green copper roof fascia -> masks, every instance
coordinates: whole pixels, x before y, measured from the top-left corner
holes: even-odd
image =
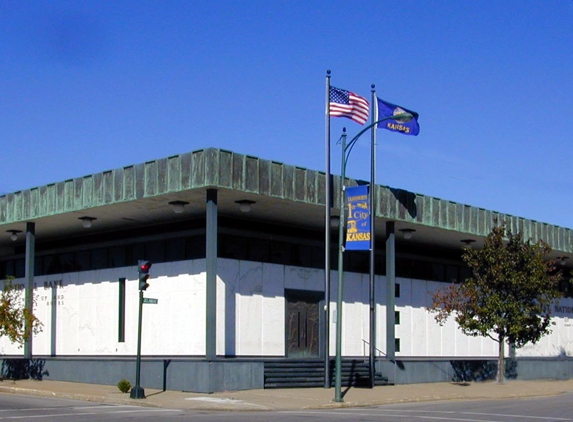
[[[55,215],[194,189],[209,188],[228,189],[320,206],[325,206],[325,173],[213,148],[208,148],[166,158],[151,161],[0,196],[0,225],[26,221]],[[384,186],[377,186],[376,216],[398,221],[460,232],[476,236],[487,236],[495,221],[505,221],[512,232],[522,232],[525,238],[546,240],[555,250],[573,253],[573,241],[572,230],[487,210]],[[337,205],[340,189],[340,176],[333,178],[333,203]],[[362,183],[349,179],[347,185]]]
[[[382,186],[377,186],[377,195],[378,201],[376,211],[378,216],[400,221],[464,233],[477,236],[486,236],[494,226],[496,221],[500,223],[505,222],[509,230],[514,233],[521,232],[525,239],[543,240],[549,244],[553,249],[569,253],[573,253],[573,232],[569,229],[494,211],[478,208],[449,201]]]
[[[0,196],[0,225],[20,222],[103,206],[200,188],[225,188],[282,198],[314,203],[317,190],[323,185],[317,187],[316,172],[311,171],[217,149],[209,148],[166,158],[73,179]],[[305,185],[310,180],[310,186]]]

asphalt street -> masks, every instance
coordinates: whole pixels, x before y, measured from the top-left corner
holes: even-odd
[[[308,410],[241,412],[185,410],[98,403],[56,398],[0,394],[0,421],[33,421],[44,422],[91,421],[160,421],[164,422],[185,421],[257,422],[262,421],[284,422],[289,421],[355,421],[359,422],[372,421],[386,422],[423,421],[474,422],[528,422],[573,421],[572,393],[557,396],[520,398],[497,400],[444,401],[417,403],[395,404],[368,407]]]
[[[7,394],[0,394],[0,421],[32,421],[45,422],[90,421],[141,420],[160,421],[181,420],[181,411],[177,410],[124,405],[114,405],[65,399]],[[179,415],[179,419],[168,419],[175,414]]]

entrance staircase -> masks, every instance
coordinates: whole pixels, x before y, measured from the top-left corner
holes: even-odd
[[[279,388],[295,388],[324,387],[324,361],[320,359],[300,359],[290,360],[269,360],[264,362],[264,389]],[[341,369],[341,385],[344,387],[369,387],[369,364],[368,360],[355,359],[343,359]],[[329,365],[330,373],[331,387],[334,387],[335,381],[335,361],[331,360]],[[387,378],[379,374],[375,374],[375,385],[390,385]]]

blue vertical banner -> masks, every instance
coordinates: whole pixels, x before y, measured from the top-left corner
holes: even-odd
[[[371,246],[370,237],[370,214],[369,185],[359,186],[346,188],[346,203],[348,211],[347,221],[346,244],[345,248],[348,250],[370,250]]]

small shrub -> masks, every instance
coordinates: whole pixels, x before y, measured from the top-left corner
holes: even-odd
[[[131,384],[128,380],[124,379],[122,379],[122,380],[118,382],[117,386],[119,390],[123,393],[125,393],[129,392],[131,388]]]

